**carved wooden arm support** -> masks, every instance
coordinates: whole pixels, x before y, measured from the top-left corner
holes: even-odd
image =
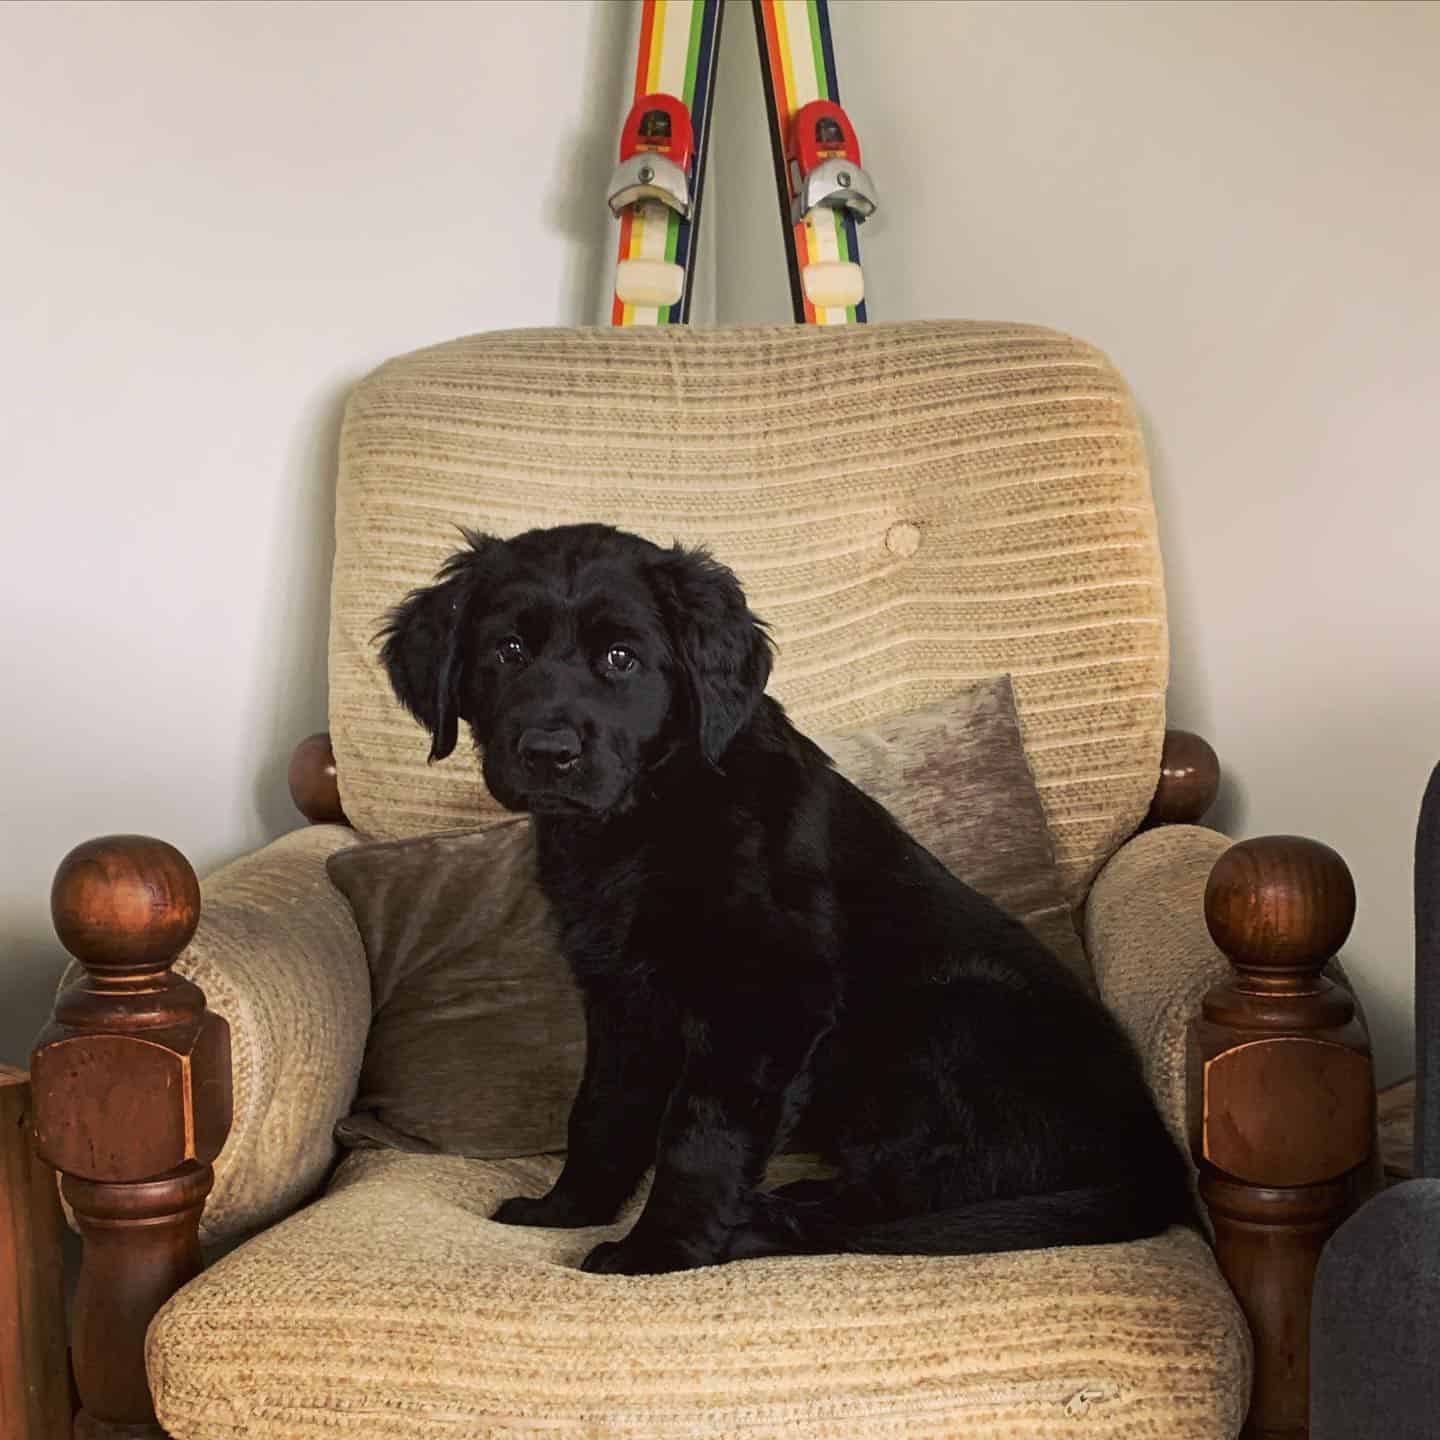
[[[1323,1243],[1371,1187],[1375,1095],[1369,1041],[1349,991],[1321,974],[1349,933],[1355,906],[1354,884],[1341,856],[1315,841],[1283,836],[1247,840],[1222,853],[1209,878],[1204,904],[1210,936],[1232,964],[1232,975],[1209,991],[1188,1037],[1190,1133],[1202,1191],[1215,1231],[1217,1258],[1248,1319],[1255,1345],[1255,1377],[1246,1436],[1301,1440],[1308,1434],[1309,1316],[1316,1264]],[[1159,782],[1143,827],[1198,823],[1217,797],[1221,770],[1214,749],[1198,734],[1172,729],[1165,734]]]
[[[224,1020],[208,1011],[202,990],[170,969],[196,930],[200,909],[199,883],[184,855],[163,841],[123,834],[92,840],[74,849],[59,866],[52,892],[52,913],[58,937],[87,973],[64,990],[31,1058],[36,1149],[57,1171],[85,1242],[71,1338],[75,1376],[83,1407],[75,1425],[76,1438],[160,1436],[145,1378],[145,1328],[162,1303],[201,1268],[197,1225],[232,1118],[229,1030]]]
[[[195,933],[200,914],[199,882],[184,855],[164,841],[120,834],[77,846],[60,864],[52,891],[52,914],[58,937],[87,972],[61,994],[31,1057],[31,1077],[36,1149],[62,1176],[62,1188],[84,1240],[83,1258],[73,1317],[72,1358],[82,1405],[74,1435],[90,1440],[160,1436],[146,1379],[144,1345],[147,1326],[161,1305],[202,1268],[197,1226],[232,1119],[229,1027],[206,1007],[203,991],[170,969]],[[296,804],[312,823],[344,823],[329,736],[322,733],[303,740],[292,757],[288,781]]]
[[[1350,931],[1355,909],[1354,883],[1342,858],[1322,843],[1278,835],[1239,842],[1220,856],[1208,880],[1204,914],[1213,940],[1231,961],[1233,975],[1210,990],[1189,1035],[1191,1142],[1200,1173],[1200,1188],[1215,1228],[1217,1258],[1249,1321],[1255,1344],[1255,1381],[1246,1436],[1297,1439],[1308,1434],[1309,1315],[1316,1263],[1324,1241],[1366,1192],[1370,1181],[1375,1095],[1369,1042],[1349,991],[1321,974]]]

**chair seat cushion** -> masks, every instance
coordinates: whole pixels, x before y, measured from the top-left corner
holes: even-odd
[[[499,1226],[485,1218],[500,1198],[547,1189],[560,1164],[554,1156],[494,1162],[365,1150],[348,1157],[324,1198],[228,1255],[172,1299],[150,1327],[147,1358],[159,1419],[174,1440],[286,1437],[502,1437],[506,1440],[667,1440],[671,1437],[791,1437],[795,1440],[938,1440],[942,1437],[1164,1436],[1171,1440],[1216,1440],[1237,1435],[1249,1394],[1250,1345],[1243,1321],[1202,1239],[1182,1229],[1140,1243],[971,1258],[837,1256],[756,1260],[658,1277],[587,1276],[575,1266],[593,1244],[622,1234],[635,1208],[611,1229],[561,1232]]]

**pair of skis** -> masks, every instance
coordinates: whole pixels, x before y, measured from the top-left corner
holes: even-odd
[[[609,204],[621,221],[612,322],[616,326],[665,325],[688,321],[724,0],[644,0],[633,104],[622,131],[619,162],[610,185]],[[866,323],[857,226],[876,209],[875,189],[863,168],[855,130],[840,104],[827,0],[753,0],[794,315],[797,322],[826,325]]]

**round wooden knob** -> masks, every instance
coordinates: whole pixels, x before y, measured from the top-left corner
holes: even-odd
[[[200,889],[194,870],[181,852],[164,841],[139,835],[114,835],[90,840],[76,847],[61,861],[52,887],[51,906],[54,928],[64,947],[94,973],[120,975],[166,968],[192,938],[200,916]]]
[[[329,732],[317,732],[302,740],[293,751],[288,773],[289,790],[297,809],[313,824],[331,823],[348,824],[340,799],[336,764]]]
[[[1185,730],[1166,730],[1162,752],[1160,778],[1147,818],[1150,824],[1192,824],[1198,822],[1214,803],[1219,790],[1220,768],[1216,752],[1203,737]]]
[[[1332,848],[1304,837],[1272,836],[1251,839],[1234,845],[1222,855],[1211,871],[1204,900],[1208,928],[1217,945],[1242,969],[1281,974],[1318,970],[1337,952],[1349,934],[1354,919],[1356,899],[1353,879],[1343,859]]]

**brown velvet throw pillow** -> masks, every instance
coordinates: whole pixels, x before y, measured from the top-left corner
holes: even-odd
[[[566,964],[556,948],[534,873],[534,851],[528,820],[488,828],[352,846],[329,857],[328,872],[354,911],[372,973],[373,1018],[353,1112],[335,1128],[341,1143],[502,1159],[564,1149],[567,1117],[584,1059],[583,1016]],[[1022,745],[1010,679],[1006,676],[979,683],[941,703],[847,735],[818,739],[840,771],[880,802],[951,870],[1023,922],[1089,984],[1091,975],[1061,890],[1050,834]]]
[[[567,1116],[584,1060],[584,1022],[579,995],[551,934],[546,904],[536,882],[534,846],[528,819],[520,819],[488,828],[355,846],[331,856],[326,868],[354,911],[371,971],[373,1015],[352,1113],[337,1124],[336,1137],[344,1145],[504,1158],[564,1149]]]

